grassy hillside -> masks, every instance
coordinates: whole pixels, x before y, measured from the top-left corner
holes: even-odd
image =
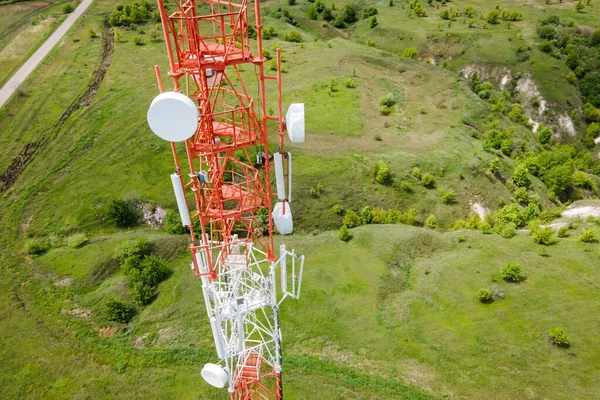
[[[599,394],[595,379],[600,359],[594,311],[599,303],[588,295],[597,290],[599,246],[579,243],[576,239],[583,226],[542,256],[539,248],[525,233],[507,241],[472,231],[442,234],[417,228],[390,225],[358,228],[349,244],[340,242],[333,233],[295,237],[287,242],[309,258],[301,301],[287,304],[282,313],[286,372],[284,377],[288,398],[436,398],[442,396],[501,398],[511,397],[592,398]],[[115,235],[96,237],[80,249],[58,248],[22,264],[14,263],[4,269],[2,284],[3,313],[2,346],[2,390],[5,397],[114,398],[128,392],[127,398],[159,397],[164,398],[216,398],[218,392],[211,391],[199,377],[199,365],[213,358],[210,332],[202,307],[200,281],[190,276],[188,254],[181,250],[186,238],[137,230]],[[157,252],[168,260],[173,275],[160,286],[158,298],[127,326],[106,321],[102,308],[105,298],[126,293],[122,273],[98,281],[98,270],[120,244],[144,234],[157,244]],[[520,261],[525,281],[515,284],[505,283],[499,275],[502,265]],[[548,342],[547,331],[554,326],[564,327],[572,344],[570,349],[555,348]],[[492,288],[503,297],[490,304],[480,304],[475,296],[479,288]]]
[[[577,241],[585,229],[600,230],[593,220],[575,222],[568,236],[541,247],[524,230],[507,240],[497,234],[549,223],[570,201],[598,197],[599,147],[584,141],[595,116],[585,114],[581,87],[586,70],[569,83],[566,46],[552,56],[540,50],[539,25],[549,15],[558,15],[565,24],[552,28],[563,35],[571,20],[580,33],[598,27],[599,6],[592,4],[576,13],[573,2],[501,2],[498,9],[522,12],[521,20],[487,24],[487,15],[496,7],[482,1],[422,2],[428,17],[417,17],[409,2],[355,2],[358,20],[339,29],[305,15],[314,4],[301,0],[295,5],[269,0],[262,3],[266,25],[273,26],[277,35],[265,41],[270,52],[279,44],[285,56],[284,103],[306,102],[307,143],[288,146],[294,155],[294,214],[298,233],[285,241],[307,256],[303,298],[282,308],[286,398],[309,398],[592,398],[600,396],[596,381],[600,359],[596,318],[599,244]],[[155,21],[129,29],[102,24],[116,2],[96,1],[18,93],[0,112],[0,215],[2,271],[0,278],[0,359],[0,393],[7,398],[123,398],[216,398],[226,393],[212,390],[199,377],[200,366],[216,358],[202,303],[199,281],[190,273],[186,237],[153,230],[144,225],[118,229],[107,217],[108,205],[116,198],[169,209],[176,207],[168,177],[173,168],[169,145],[150,133],[145,120],[148,105],[157,92],[153,66],[159,64],[166,82],[165,43],[152,41]],[[105,303],[114,296],[129,301],[125,278],[113,256],[120,245],[143,236],[155,243],[154,252],[168,263],[169,277],[158,285],[157,297],[125,325],[106,320]],[[368,205],[377,217],[364,216],[360,223],[391,223],[353,228],[350,242],[341,242],[336,234],[351,209],[359,213]],[[499,269],[508,262],[520,262],[526,280],[514,285],[502,281]],[[573,346],[567,350],[548,343],[549,328],[564,327]],[[524,115],[553,128],[551,141],[543,143]],[[497,295],[492,304],[479,303],[476,291],[488,287]],[[474,15],[442,19],[441,10],[464,10],[469,4]],[[379,160],[389,168],[390,176],[379,184],[373,170]],[[90,240],[79,249],[68,246],[69,238],[82,233]],[[367,5],[377,6],[377,26],[362,17]],[[284,42],[283,35],[295,29],[302,33],[303,43]],[[570,32],[581,56],[588,54],[581,35]],[[485,221],[471,218],[476,204],[489,210]],[[253,70],[244,70],[247,87],[255,91]],[[287,8],[297,25],[286,22],[277,7]],[[496,110],[491,100],[506,99],[506,111]],[[434,230],[422,227],[432,214],[438,222]],[[554,172],[566,165],[564,188]],[[436,184],[423,186],[422,175],[431,174]],[[33,256],[31,243],[48,248]],[[524,183],[514,172],[525,164]],[[349,2],[335,3],[335,17]],[[482,87],[467,78],[477,71]],[[390,109],[382,108],[381,98],[389,99]],[[565,117],[574,124],[572,133],[565,126]],[[341,205],[346,212],[333,213],[334,205]],[[144,45],[134,45],[135,36],[143,38]],[[511,112],[518,103],[523,113]],[[454,200],[441,199],[452,191]]]

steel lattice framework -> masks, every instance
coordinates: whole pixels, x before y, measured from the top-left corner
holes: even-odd
[[[175,0],[167,6],[161,0],[157,0],[160,13],[174,91],[183,93],[198,106],[198,126],[194,135],[185,141],[187,165],[184,171],[179,161],[175,143],[171,143],[176,169],[174,187],[179,183],[185,194],[181,197],[190,221],[192,269],[201,278],[204,298],[221,367],[226,374],[222,384],[228,387],[232,399],[281,399],[281,340],[278,311],[279,303],[287,297],[299,298],[304,258],[280,245],[276,256],[273,237],[274,225],[271,216],[265,217],[264,210],[272,210],[271,172],[274,164],[268,148],[268,121],[273,121],[277,126],[279,137],[278,153],[283,157],[289,157],[283,149],[286,126],[282,116],[281,81],[281,55],[276,51],[277,75],[265,76],[261,34],[262,30],[259,1],[250,9],[247,1],[235,2],[219,0]],[[241,73],[243,63],[255,67],[259,97],[255,99],[248,94]],[[277,85],[278,113],[268,116],[265,95],[265,82],[272,79]],[[251,32],[256,32],[256,54],[250,46]],[[257,145],[261,150],[255,164],[250,156]],[[164,91],[159,69],[155,67],[160,93]],[[283,213],[290,212],[288,200],[281,197]],[[280,287],[276,282],[276,273],[280,273]]]

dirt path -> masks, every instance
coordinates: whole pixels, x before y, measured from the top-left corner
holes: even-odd
[[[65,20],[39,48],[23,65],[6,83],[0,90],[0,108],[6,103],[19,87],[29,76],[71,27],[75,22],[85,11],[94,0],[83,0],[77,8]]]

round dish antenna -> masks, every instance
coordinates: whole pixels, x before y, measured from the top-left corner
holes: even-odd
[[[173,142],[180,142],[188,139],[196,132],[198,125],[198,110],[196,104],[189,98],[182,93],[174,92],[164,92],[155,97],[152,102],[148,111],[147,116],[148,123],[151,129],[156,135],[165,140]]]
[[[201,372],[201,375],[204,380],[212,386],[219,388],[223,388],[229,379],[228,375],[224,369],[220,366],[216,364],[210,363],[206,363]]]

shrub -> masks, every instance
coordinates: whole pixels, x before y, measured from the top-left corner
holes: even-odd
[[[167,268],[165,263],[156,256],[150,255],[136,261],[132,259],[127,260],[126,278],[132,299],[137,303],[144,305],[149,303],[154,293],[156,285],[166,278],[167,274]]]
[[[558,165],[553,167],[548,171],[544,175],[543,179],[546,184],[551,191],[557,195],[559,195],[567,190],[571,186],[572,180],[572,172],[570,167],[566,165]]]
[[[338,233],[338,238],[343,241],[349,241],[352,237],[349,230],[346,226],[347,225],[343,225],[340,229]]]
[[[490,161],[489,166],[490,172],[494,174],[498,172],[501,164],[499,158],[495,158]]]
[[[592,190],[593,188],[593,183],[590,177],[585,173],[581,171],[577,171],[573,174],[572,181],[574,186],[585,189]]]
[[[283,35],[283,40],[290,42],[294,42],[299,43],[303,42],[302,35],[297,31],[292,30],[288,32]]]
[[[346,25],[343,18],[340,16],[339,16],[335,18],[332,24],[335,28],[342,29],[346,27]]]
[[[353,5],[346,5],[343,9],[341,15],[343,21],[350,24],[355,22],[358,20],[355,8]]]
[[[343,219],[343,225],[347,226],[349,228],[353,228],[358,226],[361,225],[361,218],[352,210],[348,210],[345,215]]]
[[[360,217],[363,224],[369,224],[372,222],[373,216],[373,211],[372,207],[368,206],[366,206],[361,210]]]
[[[510,222],[508,223],[500,226],[497,231],[500,236],[506,239],[510,239],[516,235],[516,226],[514,223]]]
[[[349,78],[344,81],[344,86],[347,88],[356,88],[357,86],[357,84],[355,80],[351,78]]]
[[[322,13],[323,20],[326,21],[330,21],[334,20],[334,17],[331,9],[329,8],[325,8]]]
[[[538,133],[538,140],[540,144],[544,145],[550,143],[552,138],[552,130],[549,126],[545,127],[540,126],[537,131]]]
[[[314,6],[316,10],[319,13],[323,13],[321,12],[325,11],[326,7],[325,3],[321,0],[320,0],[316,2]]]
[[[391,107],[395,105],[396,103],[396,101],[394,96],[392,93],[388,93],[387,95],[381,98],[380,98],[379,102],[381,106],[386,106]]]
[[[333,213],[337,215],[342,215],[344,211],[344,207],[342,205],[338,204],[337,204],[332,207],[332,209]]]
[[[548,334],[551,343],[559,347],[569,347],[570,345],[568,338],[564,329],[559,327],[555,327],[555,328],[550,329]]]
[[[105,308],[105,312],[106,318],[110,321],[118,322],[123,323],[128,323],[132,318],[135,314],[135,309],[130,305],[116,298],[112,298],[106,303]]]
[[[363,19],[365,19],[375,15],[378,14],[378,10],[374,6],[370,6],[366,8],[365,8],[363,12]]]
[[[91,28],[88,30],[88,34],[90,38],[96,38],[97,36],[97,34],[93,28]]]
[[[541,39],[552,40],[556,38],[556,31],[554,27],[547,25],[543,25],[537,28],[537,33],[538,35]]]
[[[425,222],[426,226],[431,229],[436,229],[438,222],[438,221],[435,215],[432,214],[428,216]]]
[[[140,46],[144,44],[142,37],[141,37],[137,35],[133,37],[133,43],[136,45]]]
[[[407,193],[413,193],[414,191],[414,189],[410,183],[406,182],[401,182],[399,186],[401,190]]]
[[[184,234],[188,232],[187,227],[182,224],[180,217],[178,212],[174,210],[168,210],[165,217],[163,224],[163,230],[168,233],[173,234]]]
[[[553,236],[554,232],[551,227],[543,227],[545,228],[539,227],[532,227],[530,233],[535,243],[543,245],[550,245],[554,243]]]
[[[419,168],[418,167],[414,167],[412,171],[412,174],[415,178],[420,179],[422,178],[421,172]]]
[[[419,57],[417,49],[413,47],[409,47],[409,48],[404,49],[401,55],[404,58],[416,60],[418,60]]]
[[[67,4],[63,6],[63,10],[62,8],[64,14],[68,14],[72,13],[75,9],[75,7],[71,4]]]
[[[387,116],[391,114],[393,110],[392,107],[387,106],[383,105],[384,106],[380,106],[379,111],[380,114],[384,116]]]
[[[146,305],[150,303],[155,293],[155,288],[147,284],[142,281],[134,281],[128,285],[128,294],[134,302],[140,305]]]
[[[508,223],[513,223],[516,229],[525,225],[527,221],[527,217],[519,205],[515,204],[510,204],[503,207],[498,213],[496,217],[496,225],[505,225]]]
[[[540,50],[545,53],[550,53],[553,51],[553,47],[550,41],[544,39],[540,45]]]
[[[486,304],[486,303],[490,303],[493,301],[493,297],[492,292],[488,289],[483,288],[478,290],[477,295],[478,298],[480,302]]]
[[[487,23],[493,24],[497,24],[499,19],[500,11],[496,9],[493,10],[488,13],[488,14],[486,19]]]
[[[373,210],[371,223],[376,224],[383,224],[387,223],[387,213],[384,209],[378,208],[373,209]]]
[[[374,16],[370,18],[369,22],[369,26],[371,29],[375,28],[378,24],[378,22],[377,17]]]
[[[114,254],[114,258],[118,260],[122,264],[126,260],[130,258],[141,259],[142,257],[150,254],[152,249],[152,243],[148,241],[146,237],[139,237],[136,241],[132,241],[121,244]]]
[[[40,255],[46,252],[50,247],[49,242],[45,239],[30,239],[25,242],[25,252],[30,255]]]
[[[435,179],[432,174],[427,173],[423,175],[422,174],[421,182],[424,187],[429,188],[433,188],[435,185]]]
[[[595,230],[589,229],[587,229],[580,235],[578,239],[580,242],[589,243],[594,243],[598,242],[598,234]]]
[[[137,219],[138,214],[131,202],[127,202],[119,199],[115,199],[110,202],[108,206],[107,216],[109,220],[113,223],[118,227],[124,227],[129,226],[135,223]]]
[[[442,202],[445,204],[452,204],[456,202],[456,194],[453,190],[449,189],[451,190],[447,190],[441,197]]]
[[[315,21],[319,18],[319,14],[316,8],[313,6],[314,7],[310,7],[306,13],[306,17]]]
[[[389,168],[385,162],[381,160],[375,163],[373,170],[373,175],[376,182],[380,184],[389,184],[391,178],[391,174]]]
[[[519,264],[511,262],[502,267],[501,271],[501,275],[504,280],[508,282],[512,282],[515,283],[520,282],[524,278],[521,274],[521,267]]]
[[[72,235],[67,239],[67,243],[68,247],[72,248],[76,248],[80,247],[88,241],[88,237],[83,233],[78,233],[73,235]]]
[[[264,40],[268,40],[272,38],[273,36],[277,36],[277,32],[276,34],[275,29],[273,26],[265,26],[263,30],[262,31],[262,37]]]
[[[296,4],[296,0],[287,0],[289,5],[292,6],[294,6]]]
[[[522,187],[519,187],[514,193],[516,201],[522,204],[527,204],[529,201],[529,196],[526,188]]]
[[[560,228],[557,235],[560,238],[565,238],[569,236],[569,228],[568,226],[564,226]]]

